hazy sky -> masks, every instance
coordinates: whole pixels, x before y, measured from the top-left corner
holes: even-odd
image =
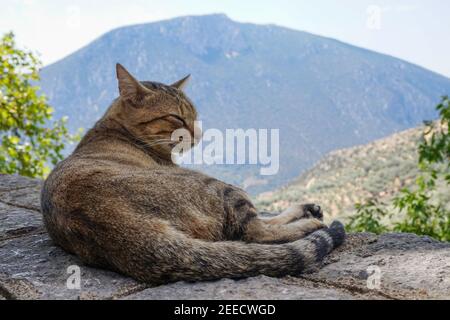
[[[272,23],[334,38],[356,45],[395,56],[420,65],[450,77],[450,1],[446,0],[283,0],[223,0],[219,1],[207,0],[74,0],[0,0],[0,34],[10,30],[15,32],[21,45],[39,52],[45,64],[53,62],[80,48],[110,29],[125,25],[155,21],[183,15],[218,13],[225,13],[231,18],[238,21],[260,23]]]

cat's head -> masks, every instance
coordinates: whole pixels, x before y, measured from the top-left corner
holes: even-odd
[[[194,125],[197,118],[197,112],[193,104],[182,90],[189,80],[188,76],[170,85],[147,81],[138,81],[121,65],[117,63],[116,70],[120,96],[109,114],[132,134],[136,139],[164,157],[169,157],[173,149],[184,138],[184,150],[197,144],[201,138],[201,130]],[[188,138],[191,142],[186,144]]]

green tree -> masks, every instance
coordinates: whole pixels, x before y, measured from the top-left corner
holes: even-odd
[[[446,185],[450,185],[450,135],[449,131],[450,115],[450,101],[449,97],[445,96],[437,107],[440,117],[439,121],[426,123],[427,129],[423,135],[422,140],[419,146],[419,167],[422,173],[416,180],[416,189],[413,191],[406,189],[402,190],[401,194],[394,199],[394,206],[405,213],[405,219],[395,224],[394,231],[409,232],[423,235],[427,235],[445,241],[450,241],[450,212],[446,209],[444,204],[434,203],[432,200],[432,194],[436,191],[438,184],[442,179]]]
[[[17,48],[13,33],[6,33],[0,41],[0,173],[12,174],[17,173],[24,176],[35,177],[45,177],[50,171],[49,165],[55,164],[62,159],[62,152],[66,143],[72,141],[75,137],[70,135],[66,128],[66,119],[52,122],[52,109],[47,103],[45,96],[38,94],[39,87],[34,84],[39,80],[38,72],[41,64],[38,58],[31,52]]]
[[[384,225],[383,225],[382,221],[388,214],[384,209],[382,204],[379,203],[377,199],[369,199],[366,203],[362,204],[357,203],[355,206],[356,214],[349,219],[349,223],[347,227],[350,231],[357,232],[371,232],[376,234],[380,234],[388,231],[388,228]]]
[[[431,173],[431,178],[435,181],[438,174],[442,174],[442,175],[449,185],[450,183],[450,133],[449,129],[450,125],[450,98],[446,95],[437,107],[440,117],[440,122],[430,122],[426,123],[428,130],[424,135],[421,143],[419,147],[419,163],[422,169]]]
[[[396,221],[391,221],[388,226],[380,221],[386,217],[393,219],[395,214],[386,210],[387,204],[383,204],[374,199],[370,199],[365,203],[356,205],[357,212],[355,216],[351,217],[347,226],[347,230],[356,232],[365,231],[379,233],[387,231],[406,232],[429,236],[444,241],[450,241],[450,212],[446,209],[444,204],[435,203],[432,199],[432,195],[436,190],[438,184],[442,182],[448,186],[450,185],[450,135],[449,131],[450,115],[450,99],[446,95],[437,107],[441,120],[434,122],[426,122],[426,128],[418,148],[419,156],[419,167],[421,174],[416,180],[416,185],[413,190],[403,189],[398,196],[394,197],[393,202],[394,208],[404,216]]]

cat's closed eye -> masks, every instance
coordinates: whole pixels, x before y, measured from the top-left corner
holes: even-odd
[[[186,124],[184,120],[179,117],[174,115],[171,115],[165,118],[165,120],[166,120],[172,124],[174,126],[178,128],[181,128],[185,126]]]

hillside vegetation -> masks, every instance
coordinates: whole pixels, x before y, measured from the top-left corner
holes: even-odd
[[[414,186],[416,177],[419,176],[417,147],[424,128],[420,127],[395,134],[383,139],[364,145],[336,151],[329,154],[312,168],[288,185],[273,192],[264,193],[256,198],[257,205],[260,209],[270,211],[280,211],[285,209],[295,202],[306,203],[311,202],[320,204],[324,208],[326,219],[347,217],[355,213],[355,203],[362,203],[368,199],[375,198],[384,203],[390,203],[392,197],[399,193],[401,189]],[[440,182],[439,191],[436,196],[445,203],[450,203],[450,190],[445,183]]]

